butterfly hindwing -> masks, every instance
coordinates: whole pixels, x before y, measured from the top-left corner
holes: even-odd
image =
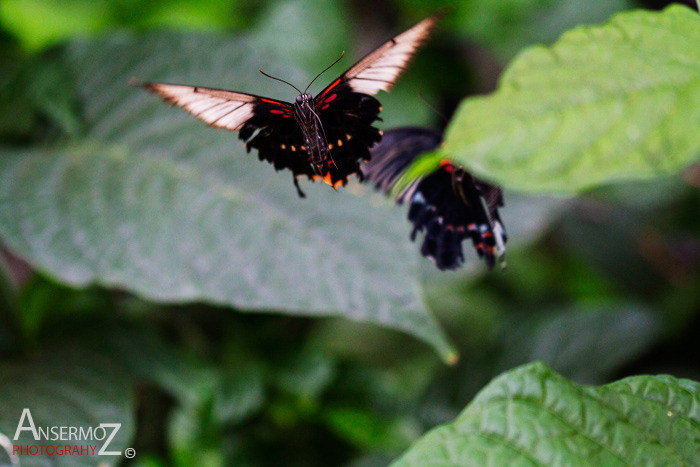
[[[400,193],[397,202],[409,204],[408,220],[414,225],[410,236],[414,240],[418,232],[424,232],[421,248],[422,254],[433,259],[439,269],[455,269],[465,261],[462,246],[463,239],[470,238],[479,256],[484,258],[489,268],[494,266],[496,258],[502,256],[506,237],[497,208],[503,205],[502,193],[500,189],[475,178],[461,168],[445,160],[436,171],[414,181]],[[387,192],[419,154],[437,148],[442,140],[440,132],[424,128],[410,127],[387,131],[379,144],[372,149],[372,159],[362,167],[365,177],[379,189]]]
[[[381,108],[380,104],[374,97],[352,91],[344,82],[329,88],[318,95],[314,101],[317,112],[321,120],[325,139],[327,140],[330,157],[327,163],[328,176],[332,185],[345,184],[349,175],[354,174],[361,176],[360,165],[361,161],[369,160],[370,156],[369,148],[381,139],[381,132],[371,124],[377,120]]]
[[[245,142],[247,150],[258,149],[258,160],[270,162],[278,170],[287,169],[291,170],[294,176],[305,175],[311,178],[314,172],[304,145],[304,139],[300,128],[294,117],[291,105],[288,109],[280,106],[270,107],[268,102],[277,102],[262,98],[264,103],[269,105],[255,107],[252,117],[243,125],[238,137]],[[283,106],[287,103],[279,103]]]

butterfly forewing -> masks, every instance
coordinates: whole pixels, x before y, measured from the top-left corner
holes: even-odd
[[[411,28],[390,40],[361,59],[329,86],[321,92],[320,96],[328,92],[330,88],[343,82],[353,91],[373,96],[381,90],[389,91],[399,77],[407,68],[409,63],[418,49],[427,39],[430,33],[443,15],[439,13],[423,20]]]
[[[262,98],[254,95],[219,89],[194,86],[159,83],[145,83],[131,82],[161,96],[167,102],[181,107],[210,126],[236,131],[240,130],[247,121],[254,115],[257,108],[258,113],[264,109],[276,110],[282,114],[290,111],[292,104]]]

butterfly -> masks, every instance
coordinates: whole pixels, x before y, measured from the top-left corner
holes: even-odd
[[[406,68],[417,50],[426,40],[443,13],[439,13],[425,19],[406,31],[398,35],[361,59],[326,87],[315,97],[306,92],[310,85],[343,56],[316,76],[303,92],[285,81],[260,72],[271,78],[285,82],[300,92],[294,103],[233,91],[196,86],[132,81],[132,83],[158,95],[168,103],[179,106],[211,126],[239,132],[239,138],[245,142],[247,151],[256,149],[260,160],[273,164],[276,170],[290,169],[298,195],[304,197],[296,179],[304,175],[313,180],[322,180],[336,189],[346,184],[349,176],[354,174],[361,178],[360,161],[370,159],[369,147],[381,140],[381,132],[372,125],[382,108],[379,102],[373,96],[381,90],[388,91]]]
[[[479,256],[484,259],[489,269],[493,268],[497,259],[503,259],[507,238],[504,227],[499,215],[498,208],[504,205],[502,190],[498,187],[479,180],[464,169],[445,159],[436,171],[413,181],[398,195],[397,203],[409,203],[408,219],[413,225],[411,240],[415,240],[417,233],[425,231],[421,251],[422,255],[432,258],[440,270],[457,269],[465,260],[461,242],[470,237]],[[441,133],[431,129],[416,127],[404,127],[386,131],[380,143],[372,148],[370,161],[363,163],[362,170],[367,181],[374,184],[378,190],[388,192],[415,158],[420,154],[438,148],[442,139]]]

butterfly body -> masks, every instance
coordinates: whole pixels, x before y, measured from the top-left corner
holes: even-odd
[[[298,96],[294,105],[293,103],[295,119],[302,131],[305,143],[306,150],[311,163],[317,167],[322,167],[324,161],[330,159],[330,153],[324,129],[319,117],[317,111],[313,98],[310,94],[305,93]]]
[[[286,169],[292,171],[299,195],[304,196],[297,184],[297,178],[305,176],[313,180],[322,180],[335,188],[345,184],[353,173],[361,178],[360,163],[371,158],[370,147],[381,140],[381,133],[373,124],[379,117],[380,103],[372,96],[381,90],[388,91],[406,68],[418,47],[424,42],[442,14],[437,14],[424,20],[384,44],[360,60],[313,98],[307,91],[301,92],[293,103],[227,90],[195,86],[133,82],[159,95],[167,102],[181,107],[213,127],[239,132],[239,138],[245,142],[247,150],[256,149],[260,160],[269,162],[278,170]]]

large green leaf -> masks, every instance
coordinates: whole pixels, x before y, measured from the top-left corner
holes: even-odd
[[[154,97],[127,85],[129,78],[194,83],[291,98],[289,90],[259,76],[258,67],[298,83],[306,82],[315,70],[301,71],[289,61],[297,56],[283,43],[280,54],[290,51],[290,57],[275,56],[259,45],[269,42],[275,28],[265,28],[263,36],[233,38],[212,35],[158,34],[136,37],[119,35],[100,42],[75,42],[66,51],[66,61],[73,74],[83,108],[84,136],[61,146],[6,152],[0,160],[0,234],[9,247],[37,268],[75,287],[93,283],[124,288],[148,298],[171,302],[200,301],[225,304],[253,311],[278,311],[294,315],[339,315],[356,320],[379,323],[412,333],[433,345],[446,360],[454,358],[453,351],[424,305],[420,291],[417,253],[408,238],[403,210],[384,205],[373,209],[368,199],[356,195],[368,189],[355,184],[338,193],[324,185],[305,185],[308,198],[302,201],[296,195],[289,172],[276,174],[269,165],[258,163],[256,155],[247,155],[235,134],[209,128],[178,110],[169,109]],[[335,56],[320,45],[318,55]]]
[[[36,428],[59,427],[81,427],[85,430],[98,428],[101,423],[119,423],[121,426],[106,451],[124,451],[133,439],[135,427],[134,413],[135,407],[128,372],[111,357],[88,346],[72,346],[64,349],[45,352],[31,359],[0,365],[0,439],[4,434],[14,445],[78,446],[99,445],[98,450],[102,447],[103,441],[90,439],[84,440],[69,439],[60,440],[44,439],[36,440],[30,431],[22,431],[17,441],[14,437],[24,409],[28,408]],[[99,462],[109,465],[117,464],[123,457],[117,456],[70,455],[18,455],[22,466],[47,465],[94,465]],[[0,448],[0,464],[5,465],[7,459]],[[21,426],[28,427],[30,422],[25,418]],[[110,434],[113,428],[106,428]]]
[[[509,67],[502,79],[498,91],[491,96],[465,99],[448,129],[441,157],[449,157],[481,175],[516,191],[572,193],[589,187],[617,180],[650,178],[677,172],[699,156],[700,146],[700,48],[687,46],[700,42],[700,17],[689,8],[675,5],[659,13],[640,11],[620,14],[603,26],[578,28],[566,33],[553,47],[534,47],[521,54]]]
[[[563,463],[575,465],[695,465],[700,457],[700,384],[689,380],[676,379],[670,376],[634,376],[608,385],[597,387],[579,386],[568,381],[541,363],[534,363],[511,371],[497,378],[481,391],[469,406],[450,424],[434,429],[418,441],[394,466],[411,465],[558,465]]]

